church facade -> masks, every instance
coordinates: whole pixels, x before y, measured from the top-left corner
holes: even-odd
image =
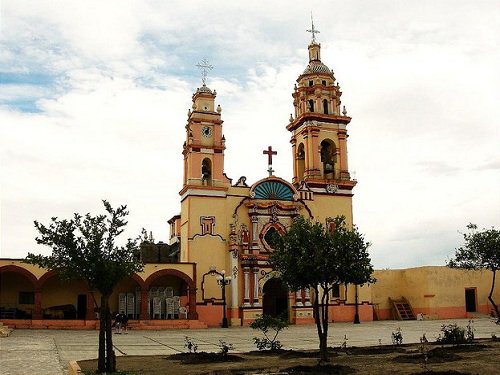
[[[143,329],[200,327],[224,325],[246,325],[262,314],[283,315],[293,324],[305,324],[313,322],[310,290],[289,292],[266,261],[271,252],[270,239],[276,234],[283,233],[298,214],[327,225],[334,216],[343,215],[350,226],[353,222],[352,207],[353,190],[356,184],[349,171],[347,141],[350,118],[341,104],[341,92],[333,72],[321,60],[321,45],[315,41],[314,36],[308,47],[308,64],[298,77],[292,93],[294,111],[285,127],[289,131],[293,164],[293,180],[287,181],[274,175],[272,167],[273,150],[271,146],[262,153],[268,157],[268,175],[250,185],[244,176],[235,181],[224,174],[224,152],[226,147],[221,107],[215,103],[216,92],[203,83],[192,96],[192,107],[188,112],[183,149],[183,182],[180,192],[180,213],[169,220],[170,234],[169,244],[146,241],[140,249],[146,269],[119,284],[111,298],[111,308],[115,311],[123,311],[129,316],[131,324]],[[0,259],[0,319],[13,326],[55,327],[62,320],[61,326],[72,326],[68,321],[72,319],[74,328],[92,328],[96,326],[95,301],[99,298],[82,282],[62,283],[56,272],[46,270],[11,259]],[[464,290],[473,290],[474,311],[489,312],[485,295],[488,289],[487,274],[470,273],[438,267],[424,267],[405,272],[377,271],[375,276],[380,282],[359,288],[359,314],[362,321],[393,318],[388,297],[412,296],[414,311],[430,317],[465,317],[473,310],[464,303]],[[354,286],[335,287],[331,294],[330,317],[332,321],[352,321],[354,314]],[[455,280],[453,286],[443,281],[448,275]]]

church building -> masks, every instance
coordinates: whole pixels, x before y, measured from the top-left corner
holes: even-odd
[[[271,250],[270,239],[276,234],[283,233],[297,215],[329,225],[331,219],[339,215],[345,216],[348,226],[353,224],[352,205],[353,191],[356,184],[349,171],[347,138],[351,120],[341,102],[341,91],[333,72],[321,59],[321,45],[316,41],[314,24],[305,67],[298,76],[291,95],[294,111],[285,127],[290,137],[293,175],[292,182],[275,175],[272,166],[274,152],[271,145],[259,156],[268,158],[268,174],[252,184],[243,176],[234,181],[224,173],[226,141],[221,107],[216,102],[216,90],[208,88],[205,73],[201,84],[192,97],[192,108],[188,111],[183,148],[183,181],[180,187],[180,213],[169,220],[170,230],[169,243],[145,241],[140,250],[145,269],[119,284],[111,298],[111,310],[125,312],[129,317],[131,326],[143,329],[174,328],[200,328],[209,326],[246,325],[262,314],[285,315],[292,324],[313,324],[311,293],[308,289],[290,293],[267,262]],[[422,267],[413,269],[376,271],[377,283],[359,288],[359,316],[362,321],[397,318],[391,298],[399,300],[404,296],[413,306],[414,312],[433,318],[467,317],[472,312],[489,312],[486,297],[489,285],[488,274],[463,272],[442,267]],[[14,327],[56,327],[93,328],[97,327],[94,301],[99,299],[82,281],[63,285],[57,274],[13,259],[0,259],[0,320]],[[354,286],[338,285],[331,294],[330,317],[332,321],[352,321],[354,316]],[[205,61],[199,65],[205,69],[210,67]],[[452,277],[455,283],[445,282]]]

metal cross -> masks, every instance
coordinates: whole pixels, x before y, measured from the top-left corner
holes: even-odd
[[[209,62],[205,57],[202,61],[195,65],[201,70],[202,74],[202,81],[203,85],[206,85],[206,79],[208,72],[209,71],[213,69],[213,66],[209,64]]]
[[[312,12],[311,15],[311,20],[312,26],[310,30],[306,30],[306,32],[310,32],[312,35],[312,42],[314,43],[316,42],[315,38],[315,34],[321,33],[320,32],[320,31],[315,29],[313,21]]]
[[[268,146],[268,149],[263,151],[263,154],[267,154],[268,156],[268,165],[269,167],[267,171],[269,172],[269,176],[272,176],[272,174],[274,171],[272,168],[272,157],[273,155],[277,155],[277,151],[273,151],[272,148],[272,146]]]

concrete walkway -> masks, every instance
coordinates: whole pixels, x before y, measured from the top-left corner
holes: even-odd
[[[0,375],[21,375],[31,373],[39,375],[53,375],[66,374],[68,360],[97,359],[98,331],[29,330],[17,329],[8,337],[0,338]],[[198,346],[198,351],[218,351],[218,341],[222,340],[235,345],[234,353],[255,350],[252,337],[259,336],[258,332],[246,327],[234,327],[227,329],[218,328],[199,330],[131,331],[127,334],[114,334],[114,343],[117,356],[126,355],[166,355],[184,351],[185,336],[189,336]],[[348,346],[363,346],[383,344],[391,344],[391,333],[400,327],[403,335],[403,343],[417,343],[424,332],[429,341],[434,341],[440,331],[441,325],[455,323],[464,327],[468,324],[468,320],[434,321],[388,321],[368,322],[357,325],[349,323],[335,323],[329,325],[329,346],[340,346],[346,336]],[[279,338],[286,349],[318,349],[316,326],[291,326],[280,334]],[[489,338],[493,334],[500,337],[500,327],[487,317],[474,320],[475,338]]]

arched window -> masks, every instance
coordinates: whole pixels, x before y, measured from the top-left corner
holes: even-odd
[[[314,100],[310,99],[308,102],[309,106],[309,110],[310,112],[314,112]]]
[[[212,181],[212,171],[211,160],[207,158],[205,158],[202,163],[201,170],[201,174],[202,184],[211,185]]]
[[[334,173],[336,158],[336,149],[335,145],[332,141],[328,140],[323,140],[321,143],[321,161],[323,165],[323,173],[325,178],[334,178]]]
[[[323,102],[323,108],[324,114],[328,114],[328,103],[327,99],[324,99]]]

